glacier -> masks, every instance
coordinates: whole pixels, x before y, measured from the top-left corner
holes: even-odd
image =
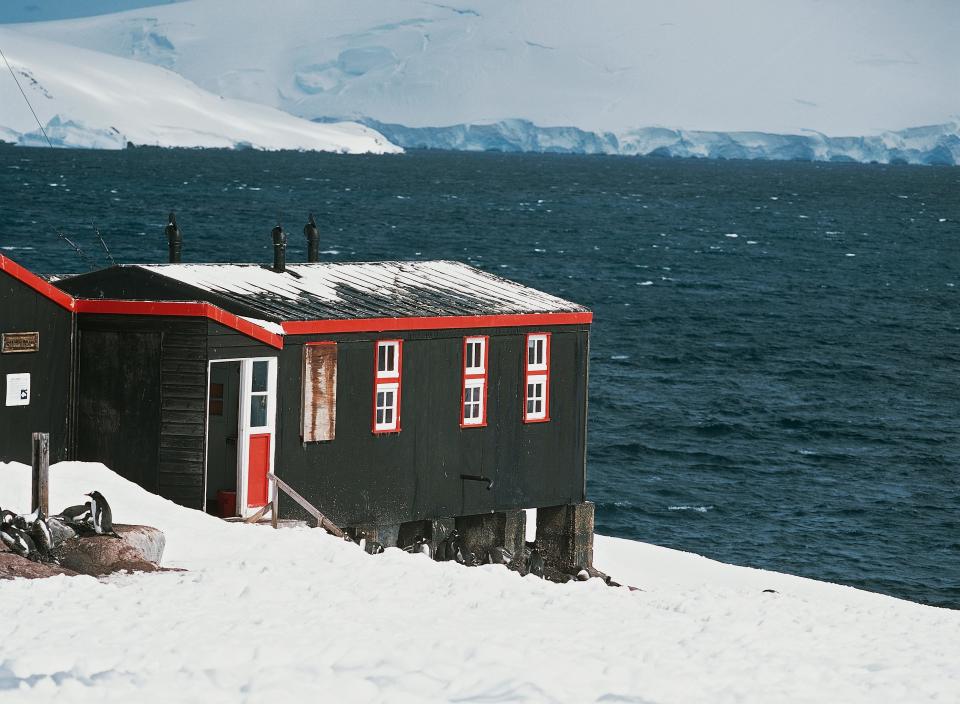
[[[543,127],[522,119],[506,120],[491,124],[463,124],[439,127],[409,127],[360,117],[360,122],[378,131],[393,143],[408,149],[425,149],[615,155],[812,161],[897,163],[933,165],[960,165],[960,121],[883,133],[864,137],[832,137],[819,133],[787,135],[758,132],[719,132],[679,130],[656,127],[629,130],[618,134],[583,130],[575,127]]]
[[[131,144],[170,147],[195,147],[317,150],[356,153],[387,153],[403,151],[373,130],[353,122],[320,124],[299,118],[272,107],[220,97],[203,90],[176,73],[152,65],[48,41],[0,28],[0,46],[31,103],[28,107],[5,65],[0,74],[0,140],[26,146],[48,146],[65,147],[103,149],[122,149]],[[42,131],[31,112],[31,105],[43,127]]]
[[[877,3],[873,0],[844,2],[741,0],[734,11],[710,0],[641,3],[607,0],[586,4],[578,0],[448,0],[442,3],[417,0],[284,0],[281,12],[273,4],[244,0],[191,0],[92,17],[15,25],[17,32],[169,69],[215,95],[269,106],[323,124],[331,117],[365,123],[407,147],[694,156],[709,158],[778,158],[957,164],[960,45],[960,3],[938,0],[920,4]]]

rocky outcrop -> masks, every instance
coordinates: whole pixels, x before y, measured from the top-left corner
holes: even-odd
[[[95,576],[103,576],[118,572],[148,572],[163,571],[160,565],[165,544],[165,538],[162,532],[152,527],[132,525],[114,525],[116,536],[98,535],[67,537],[55,549],[60,565],[35,562],[9,552],[0,552],[0,578],[40,578],[62,574],[70,576],[81,574]]]

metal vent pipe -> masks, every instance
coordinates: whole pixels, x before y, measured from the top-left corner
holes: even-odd
[[[177,224],[175,213],[171,211],[168,216],[168,223],[165,230],[168,239],[169,255],[169,263],[180,263],[182,252],[182,233]]]
[[[304,227],[304,233],[307,239],[308,262],[319,262],[319,231],[312,213],[309,216],[307,224]]]
[[[273,272],[282,273],[285,271],[285,258],[286,236],[281,226],[277,224],[272,231],[272,235],[274,250],[274,259]]]

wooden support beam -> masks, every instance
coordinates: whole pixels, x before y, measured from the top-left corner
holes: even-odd
[[[318,526],[334,536],[344,538],[344,532],[296,491],[282,480],[271,473],[267,476],[275,485],[275,497],[277,496],[276,489],[281,489],[317,520]]]
[[[32,433],[32,485],[31,512],[41,509],[44,515],[49,515],[49,433]]]
[[[272,486],[271,522],[274,529],[278,529],[279,499],[279,488],[277,484],[274,475],[270,474]]]

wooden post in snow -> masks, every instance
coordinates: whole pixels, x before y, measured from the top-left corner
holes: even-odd
[[[31,512],[41,509],[44,515],[49,515],[49,433],[32,433],[32,487]]]
[[[279,488],[277,485],[276,478],[271,475],[272,493],[271,520],[272,526],[274,529],[278,528],[279,493]]]

